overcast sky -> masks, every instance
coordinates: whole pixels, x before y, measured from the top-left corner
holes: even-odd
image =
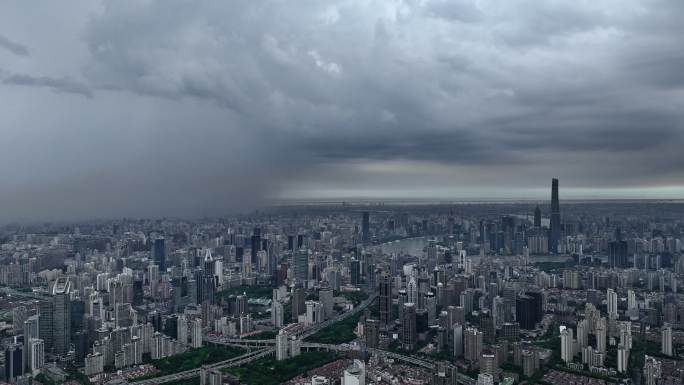
[[[442,199],[483,198],[548,198],[551,177],[561,179],[561,197],[684,197],[684,1],[678,0],[365,0],[207,0],[15,1],[4,1],[0,9],[0,216],[2,220],[217,214],[225,210],[259,206],[274,199],[421,198]]]

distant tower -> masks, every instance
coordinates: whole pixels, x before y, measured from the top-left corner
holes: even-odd
[[[252,264],[257,264],[258,262],[257,254],[259,250],[261,250],[262,243],[261,240],[261,230],[259,227],[255,227],[253,231],[253,235],[251,237],[251,244],[250,255]]]
[[[537,228],[541,228],[541,211],[538,205],[537,205],[534,211],[534,227]]]
[[[362,214],[362,240],[364,243],[368,242],[370,238],[369,229],[369,212],[365,210]]]
[[[153,247],[153,257],[154,261],[159,267],[160,271],[166,271],[166,256],[165,243],[165,239],[160,237],[154,240]]]
[[[551,214],[550,225],[550,231],[548,243],[549,245],[549,251],[555,253],[558,251],[558,247],[560,239],[560,213],[559,202],[558,179],[553,178],[552,181]]]

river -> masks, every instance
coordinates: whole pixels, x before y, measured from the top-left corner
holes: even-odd
[[[421,237],[409,238],[377,245],[383,253],[388,255],[391,254],[408,254],[414,256],[420,256],[424,254],[424,249],[426,246],[429,239],[442,239],[443,236],[431,237]],[[530,262],[561,262],[571,258],[566,256],[546,255],[541,255],[537,256],[530,256],[529,258]],[[510,258],[518,258],[518,256],[487,256],[486,258],[502,259],[503,260]],[[468,256],[475,264],[479,264],[482,258],[478,255]]]
[[[422,255],[427,244],[428,239],[436,239],[431,237],[417,237],[413,238],[408,238],[378,245],[383,254],[408,254],[414,256],[418,256]]]

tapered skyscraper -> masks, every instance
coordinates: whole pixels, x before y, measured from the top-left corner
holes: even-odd
[[[560,213],[559,202],[558,179],[553,178],[552,181],[551,212],[549,238],[548,243],[549,247],[549,251],[554,253],[558,252],[558,246],[560,239]]]

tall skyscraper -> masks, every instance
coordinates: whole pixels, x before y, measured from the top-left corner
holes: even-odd
[[[365,243],[369,241],[370,239],[369,218],[369,213],[368,211],[364,211],[362,215],[362,241]]]
[[[189,331],[191,344],[192,348],[198,348],[202,347],[202,319],[197,318],[190,321],[189,326]]]
[[[69,350],[71,334],[71,320],[70,297],[71,284],[68,278],[63,277],[57,279],[53,287],[51,298],[40,303],[39,330],[39,335],[44,341],[46,349],[57,355],[65,355]]]
[[[561,336],[561,357],[564,362],[569,363],[573,361],[574,353],[574,349],[573,334],[572,329],[566,328],[564,327],[560,334]]]
[[[278,301],[274,300],[271,307],[271,321],[272,325],[276,328],[281,328],[284,323],[284,308],[282,304]]]
[[[617,351],[617,366],[618,372],[623,373],[627,373],[629,358],[630,350],[622,344],[619,344]]]
[[[407,289],[406,289],[408,297],[407,298],[407,302],[413,303],[417,303],[418,301],[418,289],[416,281],[414,277],[412,276],[409,280],[407,284]]]
[[[429,292],[424,295],[425,301],[425,307],[427,311],[428,318],[427,322],[428,326],[432,326],[436,324],[436,298],[434,293]]]
[[[673,356],[672,339],[672,329],[669,324],[665,324],[661,331],[661,353],[668,356]]]
[[[252,264],[258,264],[257,252],[261,249],[262,244],[261,239],[261,230],[259,227],[255,227],[253,231],[253,235],[251,237],[251,241],[250,256]]]
[[[490,312],[486,310],[483,310],[480,315],[480,329],[483,333],[483,341],[488,344],[494,344],[496,339],[496,331],[493,318]]]
[[[577,322],[577,339],[578,349],[582,349],[588,346],[589,325],[588,320],[584,319]]]
[[[530,377],[536,372],[539,365],[538,362],[538,357],[536,351],[524,350],[521,349],[521,354],[520,354],[522,366],[523,368],[523,372],[525,376]]]
[[[364,336],[366,347],[371,348],[378,348],[379,342],[379,332],[380,324],[378,320],[370,319],[366,319],[364,326]]]
[[[350,265],[350,283],[353,285],[360,285],[361,283],[361,272],[360,261],[355,258],[351,260]]]
[[[627,314],[628,314],[630,318],[638,318],[638,312],[639,314],[638,305],[636,299],[636,294],[634,290],[628,290],[628,297]]]
[[[609,255],[608,262],[611,267],[617,267],[624,268],[629,266],[630,262],[628,256],[628,242],[620,240],[616,240],[608,243]]]
[[[461,357],[463,354],[463,345],[464,347],[463,338],[463,328],[462,324],[456,323],[452,325],[453,345],[453,353],[454,357]]]
[[[309,326],[323,322],[324,318],[324,312],[322,304],[319,302],[310,300],[305,302],[306,312],[305,325]]]
[[[324,319],[329,319],[333,317],[334,313],[334,302],[333,289],[325,287],[319,290],[318,295],[319,301],[323,307]]]
[[[31,338],[28,343],[27,347],[29,351],[27,355],[28,365],[28,369],[33,375],[37,375],[42,367],[45,365],[44,348],[44,344],[42,339]]]
[[[606,318],[600,317],[597,322],[595,331],[596,339],[596,349],[601,353],[606,353],[607,328]]]
[[[558,183],[558,179],[554,178],[552,182],[551,215],[550,223],[549,242],[548,240],[549,247],[549,251],[553,253],[557,253],[560,240],[560,215]]]
[[[305,299],[306,295],[304,289],[301,287],[295,287],[292,291],[292,318],[293,322],[298,322],[298,316],[302,314],[306,311],[305,304]]]
[[[160,237],[154,240],[153,247],[153,259],[155,262],[155,264],[159,266],[160,271],[166,271],[166,256],[165,243],[165,239]]]
[[[304,284],[304,283],[308,278],[309,260],[308,251],[304,249],[301,249],[296,251],[293,255],[293,262],[292,266],[294,275],[294,279],[296,279],[298,283]]]
[[[613,289],[609,288],[608,287],[606,296],[607,304],[607,312],[609,319],[618,319],[617,294]]]
[[[166,271],[166,246],[164,242],[164,238],[157,238],[152,245],[152,256],[156,265],[159,266],[159,271]]]
[[[184,314],[178,316],[176,328],[177,329],[176,334],[177,341],[184,346],[188,344],[188,335],[189,327],[188,320]]]
[[[417,331],[416,326],[416,308],[414,303],[407,303],[403,305],[402,320],[401,318],[402,326],[402,340],[403,348],[407,350],[413,350],[415,346],[416,342],[416,335]]]
[[[534,211],[534,227],[537,228],[541,228],[541,211],[538,205],[537,205]]]
[[[521,329],[528,330],[532,330],[541,317],[538,317],[538,312],[542,312],[537,303],[536,299],[528,295],[521,295],[516,300],[516,319],[519,324]]]
[[[379,280],[379,305],[380,321],[383,326],[387,326],[393,321],[392,312],[392,299],[391,292],[392,288],[391,283],[391,277],[385,272],[383,272]]]
[[[471,362],[476,362],[478,361],[482,351],[483,337],[483,333],[479,331],[475,328],[467,328],[464,333],[464,358]]]
[[[5,359],[4,363],[5,369],[5,377],[8,382],[15,383],[16,377],[20,376],[24,373],[23,354],[23,346],[19,344],[10,344],[5,350]]]
[[[662,373],[662,363],[655,358],[650,356],[646,355],[644,360],[645,362],[643,371],[645,383],[645,385],[656,385],[661,377]]]
[[[276,360],[280,361],[288,358],[289,335],[282,330],[280,330],[278,334],[275,339],[276,339]]]
[[[24,337],[24,355],[26,359],[24,363],[25,369],[28,369],[30,365],[30,341],[33,339],[39,339],[39,318],[38,314],[33,316],[29,317],[24,321],[23,329]],[[41,342],[42,345],[42,339]]]

